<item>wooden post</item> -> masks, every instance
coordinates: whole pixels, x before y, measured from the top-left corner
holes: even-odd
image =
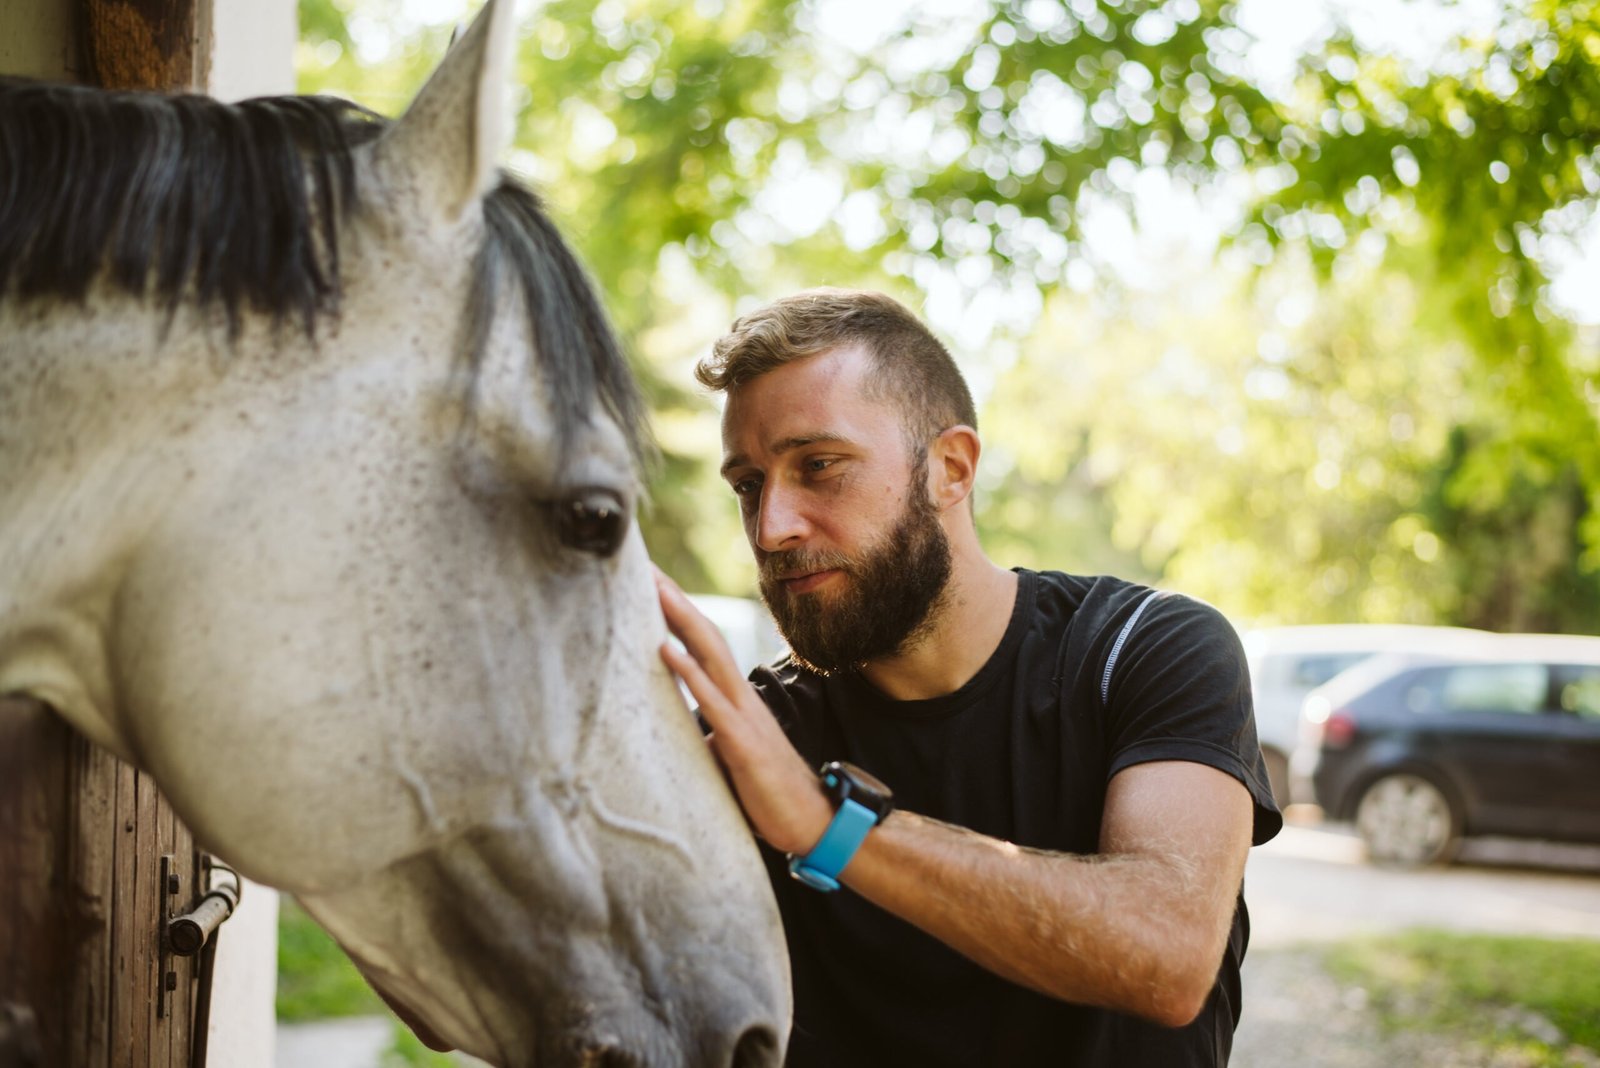
[[[59,718],[37,703],[0,699],[0,829],[0,908],[4,908],[4,922],[0,922],[0,1009],[13,1016],[12,1050],[0,1049],[0,1063],[24,1062],[22,1050],[31,1048],[43,1053],[42,1064],[67,1063],[51,1053],[64,1049],[65,1031],[46,1008],[63,1003],[71,994],[75,969],[72,951],[63,949],[89,922],[74,896],[57,892],[68,884],[66,830],[71,805],[66,761],[60,758],[70,744],[71,732]]]
[[[192,1039],[189,1005],[193,987],[194,958],[165,957],[177,983],[166,1016],[157,1017],[157,984],[164,982],[161,948],[162,920],[173,905],[180,912],[194,902],[199,860],[189,834],[157,792],[153,780],[87,742],[42,704],[0,699],[0,828],[0,896],[6,912],[0,926],[0,1003],[26,1008],[44,1065],[145,1068],[186,1068]],[[162,854],[172,855],[180,893],[172,896],[159,878]]]
[[[79,0],[83,59],[87,82],[114,89],[150,89],[180,91],[204,91],[209,75],[212,0]]]

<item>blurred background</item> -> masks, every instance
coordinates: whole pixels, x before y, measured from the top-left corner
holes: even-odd
[[[827,284],[885,289],[919,310],[951,347],[975,389],[986,448],[976,514],[990,555],[1003,564],[1117,574],[1208,599],[1267,649],[1292,649],[1314,664],[1284,704],[1284,768],[1307,691],[1395,639],[1267,630],[1305,624],[1402,624],[1593,636],[1600,625],[1600,5],[1549,0],[1013,0],[554,0],[525,10],[512,169],[535,183],[591,270],[649,396],[661,457],[644,526],[653,557],[692,591],[748,598],[755,584],[732,496],[718,480],[718,404],[693,386],[692,367],[739,312],[801,287]],[[1251,905],[1257,923],[1237,1065],[1600,1065],[1600,866],[1589,852],[1465,851],[1465,869],[1370,868],[1359,840],[1298,807],[1284,836],[1251,859]],[[477,4],[463,0],[299,0],[298,86],[397,114]],[[325,997],[302,990],[345,980],[314,927],[286,905],[280,1013],[287,1021],[378,1012],[361,984]],[[280,1037],[279,1064],[361,1064],[308,1041],[311,1023]],[[1597,727],[1596,670],[1549,699]],[[378,1016],[364,1017],[390,1060],[424,1062],[422,1049]],[[1576,774],[1600,794],[1600,741],[1587,741]]]
[[[920,310],[950,345],[975,386],[987,449],[977,511],[987,545],[1005,563],[1119,573],[1203,596],[1243,624],[1334,622],[1452,623],[1495,630],[1597,632],[1600,618],[1600,227],[1594,220],[1600,189],[1600,27],[1592,3],[1347,0],[1198,1],[775,0],[555,0],[524,19],[515,170],[536,182],[591,269],[649,390],[663,461],[646,527],[653,554],[690,588],[739,595],[754,590],[731,497],[717,482],[716,405],[693,385],[690,368],[742,309],[810,284],[882,287]],[[463,0],[301,0],[298,89],[342,94],[391,115],[401,109],[473,6]]]

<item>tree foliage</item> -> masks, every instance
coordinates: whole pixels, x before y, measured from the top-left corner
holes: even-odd
[[[699,0],[695,3],[555,0],[541,8],[521,44],[517,168],[534,177],[596,275],[649,387],[665,457],[646,531],[654,554],[694,586],[748,584],[733,506],[713,475],[717,443],[710,403],[689,389],[691,363],[746,302],[816,283],[880,286],[909,299],[951,338],[987,402],[980,524],[995,554],[1011,562],[1121,571],[1201,593],[1242,618],[1287,621],[1406,619],[1525,629],[1600,630],[1600,365],[1593,331],[1575,326],[1550,298],[1548,265],[1592,217],[1600,191],[1600,20],[1595,4],[1529,0],[1423,63],[1336,29],[1310,50],[1289,82],[1269,84],[1253,68],[1239,5],[1212,0],[986,0],[908,8],[906,25],[874,31],[868,11],[833,0]],[[301,88],[338,90],[393,112],[443,51],[449,26],[406,26],[402,0],[302,0]],[[1165,256],[1141,227],[1152,187],[1213,221],[1225,248]]]
[[[1391,57],[1363,55],[1347,33],[1336,36],[1309,64],[1290,103],[1282,153],[1293,180],[1257,207],[1254,217],[1276,243],[1303,239],[1329,264],[1362,240],[1384,248],[1384,263],[1405,266],[1423,304],[1417,317],[1419,348],[1442,337],[1461,341],[1474,353],[1469,403],[1438,456],[1421,506],[1430,527],[1449,548],[1441,583],[1456,591],[1448,615],[1462,622],[1498,627],[1596,630],[1600,625],[1600,372],[1592,336],[1585,341],[1551,306],[1545,263],[1593,215],[1600,181],[1600,7],[1540,0],[1508,8],[1492,34],[1460,40],[1436,71],[1412,69]]]

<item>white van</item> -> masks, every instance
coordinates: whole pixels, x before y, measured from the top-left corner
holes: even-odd
[[[1464,628],[1377,624],[1336,624],[1253,629],[1242,634],[1251,676],[1257,732],[1275,798],[1281,806],[1293,801],[1311,801],[1310,797],[1292,796],[1288,759],[1298,741],[1300,708],[1307,693],[1376,653],[1390,652],[1447,655],[1454,649],[1481,639],[1487,632]]]

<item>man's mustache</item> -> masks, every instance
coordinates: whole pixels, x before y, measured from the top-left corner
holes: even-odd
[[[787,578],[827,570],[839,570],[850,574],[853,570],[853,562],[849,556],[837,550],[820,550],[794,549],[777,551],[763,555],[759,566],[760,578],[763,583],[776,584]]]

